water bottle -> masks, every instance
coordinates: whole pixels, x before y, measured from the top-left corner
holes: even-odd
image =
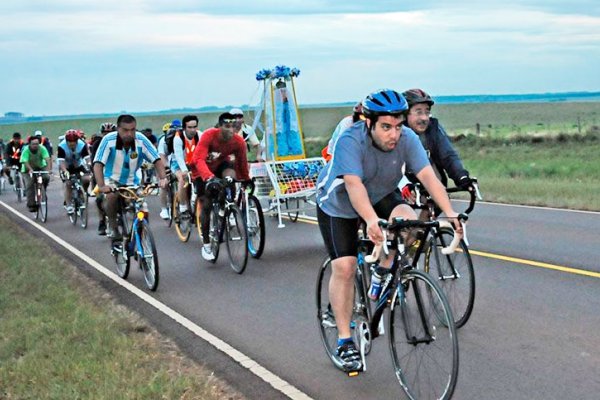
[[[371,282],[369,290],[368,295],[372,300],[377,300],[381,292],[382,286],[382,279],[385,271],[382,267],[378,266],[374,269],[371,279]]]

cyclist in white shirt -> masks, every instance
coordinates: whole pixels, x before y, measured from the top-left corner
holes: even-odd
[[[164,165],[152,143],[141,133],[136,131],[136,119],[131,115],[125,114],[119,116],[117,120],[117,132],[108,133],[102,140],[94,159],[94,173],[99,190],[107,195],[104,201],[104,208],[113,232],[113,241],[122,240],[122,233],[118,231],[116,221],[118,202],[118,194],[113,192],[113,186],[137,185],[141,184],[137,172],[145,160],[154,164],[159,180],[160,187],[165,188],[167,184]]]
[[[233,108],[228,112],[236,118],[236,124],[234,130],[235,133],[243,138],[247,145],[248,151],[248,158],[251,159],[250,156],[251,154],[255,154],[256,161],[260,162],[264,161],[261,154],[262,152],[262,148],[259,140],[254,129],[249,125],[244,123],[244,118],[243,111],[238,108]]]

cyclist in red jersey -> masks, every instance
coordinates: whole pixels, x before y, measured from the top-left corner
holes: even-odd
[[[203,240],[202,257],[207,260],[213,260],[214,256],[211,251],[208,238],[210,207],[211,201],[205,201],[205,187],[211,179],[229,177],[242,180],[249,180],[249,173],[246,144],[242,137],[234,134],[236,120],[235,116],[229,113],[224,113],[219,116],[218,125],[203,132],[200,140],[194,151],[192,159],[191,170],[196,192],[202,204],[201,225]]]

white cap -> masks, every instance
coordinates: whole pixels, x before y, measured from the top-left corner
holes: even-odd
[[[237,108],[232,108],[229,112],[230,114],[235,115],[243,115],[243,111],[241,109]]]
[[[37,130],[35,131],[33,136],[43,136],[42,132],[41,130]]]

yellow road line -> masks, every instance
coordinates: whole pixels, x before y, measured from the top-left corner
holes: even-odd
[[[528,265],[531,266],[549,269],[575,274],[598,278],[600,278],[600,273],[596,272],[556,265],[540,262],[518,258],[505,256],[489,253],[473,250],[470,249],[469,252],[472,255],[476,255],[484,257]]]
[[[600,278],[600,273],[598,272],[573,268],[541,262],[506,256],[490,253],[469,249],[470,254],[479,256],[489,258],[512,262],[536,267],[560,271],[575,274],[597,278]],[[299,217],[298,220],[306,223],[317,224],[316,220]]]

